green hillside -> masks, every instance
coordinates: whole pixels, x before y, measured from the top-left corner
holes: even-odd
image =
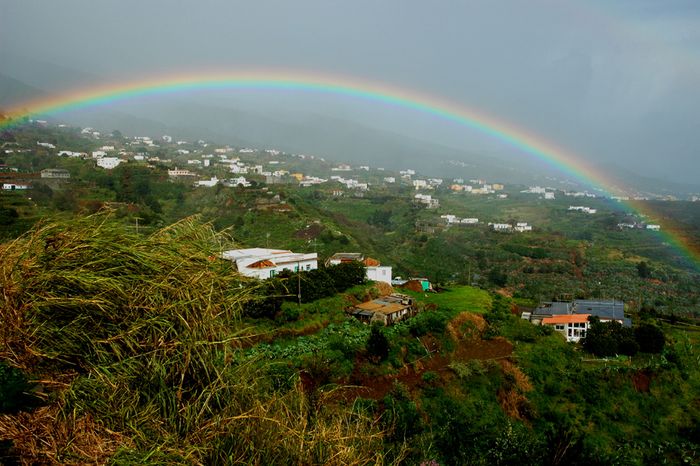
[[[522,193],[520,185],[504,189],[506,196],[457,194],[441,184],[429,192],[441,202],[435,210],[414,203],[415,189],[394,173],[361,169],[347,175],[371,184],[367,191],[352,190],[333,180],[304,188],[288,174],[277,184],[259,173],[247,174],[249,187],[193,187],[194,179],[231,178],[228,166],[199,167],[193,179],[174,180],[167,171],[219,148],[247,163],[329,177],[331,163],[259,151],[252,153],[189,142],[148,145],[117,133],[96,139],[75,129],[28,124],[3,133],[2,177],[29,182],[32,188],[0,191],[0,462],[11,464],[332,464],[480,465],[697,464],[700,413],[699,286],[697,269],[646,229],[620,230],[617,224],[635,216],[605,199],[585,201],[600,212],[591,216],[569,211],[567,197],[548,201]],[[346,264],[260,281],[240,276],[231,262],[220,259],[221,251],[242,247],[286,248],[319,254],[319,264],[335,252],[360,252],[393,267],[394,276],[429,278],[436,291],[407,293],[417,301],[415,316],[387,327],[363,324],[346,310],[392,291],[388,285],[366,282],[362,264]],[[568,343],[548,326],[534,325],[519,316],[542,301],[558,298],[623,298],[633,329],[610,325],[579,344]],[[674,218],[689,238],[697,237],[696,202],[658,202],[657,209]],[[110,171],[97,167],[92,157],[57,157],[59,148],[89,153],[112,144],[126,161]],[[532,223],[533,232],[494,232],[488,222]],[[68,169],[70,179],[45,181],[39,175],[44,168]],[[477,225],[450,227],[440,215],[480,218]],[[388,175],[396,175],[397,183],[381,182]]]

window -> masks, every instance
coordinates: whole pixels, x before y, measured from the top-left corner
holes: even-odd
[[[294,272],[298,272],[299,270],[299,265],[295,265],[297,266],[294,266]]]
[[[306,266],[306,271],[309,271],[311,268],[311,266],[312,265],[308,264]]]
[[[571,337],[572,335],[572,329],[569,328],[568,331],[568,336]]]
[[[275,276],[276,274],[276,270],[271,270],[270,272],[270,276],[271,278]]]
[[[564,325],[557,324],[555,327],[556,330],[563,330],[565,329]]]

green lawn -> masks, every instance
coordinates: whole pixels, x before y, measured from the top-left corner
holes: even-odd
[[[441,309],[460,311],[467,311],[479,313],[484,313],[488,311],[491,305],[491,297],[488,292],[481,289],[468,286],[455,286],[447,290],[436,293],[424,293],[406,292],[411,296],[415,297],[420,301],[426,304],[435,304]]]

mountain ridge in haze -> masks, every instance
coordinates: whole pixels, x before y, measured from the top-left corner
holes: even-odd
[[[201,103],[176,98],[165,102],[128,102],[110,107],[93,107],[61,114],[59,118],[67,123],[98,128],[105,131],[120,130],[128,134],[153,136],[165,134],[187,139],[204,139],[236,146],[271,147],[293,153],[309,153],[331,160],[385,167],[391,169],[413,168],[431,176],[462,178],[482,178],[510,183],[536,183],[552,177],[563,178],[547,164],[525,155],[522,160],[504,160],[490,154],[475,154],[471,151],[415,138],[350,120],[314,113],[264,115],[253,111]],[[606,171],[612,171],[623,182],[637,189],[662,195],[698,193],[700,186],[637,175],[627,168],[607,164],[600,166]],[[0,108],[14,106],[52,93],[16,78],[28,73],[16,72],[12,76],[0,73]],[[38,65],[42,71],[33,82],[41,82],[48,75],[59,73],[63,82],[99,81],[99,77],[79,72],[72,73],[69,68],[43,63]],[[464,166],[451,165],[450,160],[457,161]],[[22,60],[15,58],[11,62],[21,64]]]

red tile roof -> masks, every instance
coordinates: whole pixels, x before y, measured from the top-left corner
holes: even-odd
[[[542,320],[542,324],[554,324],[577,323],[584,323],[588,321],[590,314],[573,314],[571,315],[556,315],[551,317],[547,317]]]

